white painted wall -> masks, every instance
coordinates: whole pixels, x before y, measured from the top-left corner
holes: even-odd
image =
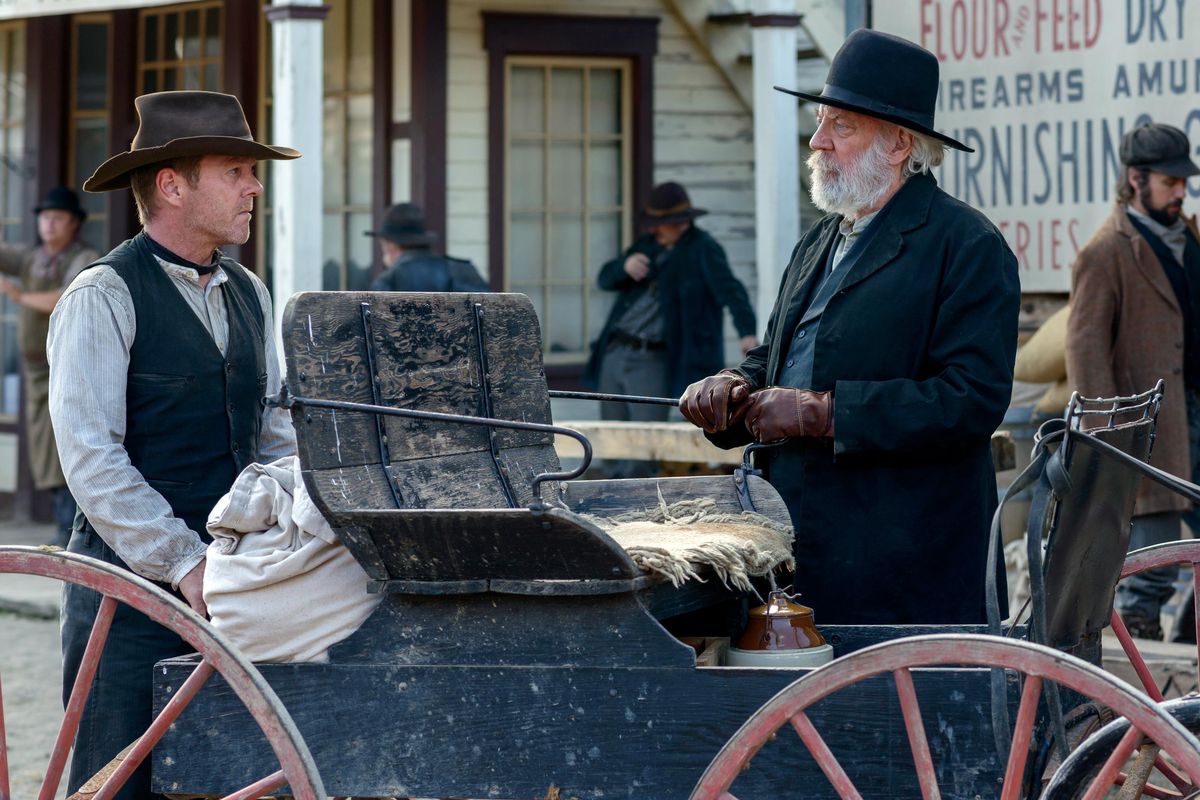
[[[487,52],[484,48],[482,11],[645,16],[660,16],[658,51],[654,67],[654,183],[677,180],[688,188],[693,203],[711,212],[699,222],[725,247],[734,271],[745,284],[752,299],[756,292],[754,224],[753,117],[661,0],[571,0],[448,0],[448,45],[447,252],[471,260],[483,270],[488,270],[487,187]],[[727,334],[732,346],[733,332],[727,320]],[[601,265],[588,265],[593,276]],[[728,354],[731,361],[738,355],[733,347]]]

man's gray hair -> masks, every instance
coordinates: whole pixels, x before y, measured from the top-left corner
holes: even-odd
[[[912,150],[903,166],[902,180],[906,180],[915,175],[931,171],[942,164],[945,153],[945,146],[940,140],[928,135],[909,130],[913,138]]]

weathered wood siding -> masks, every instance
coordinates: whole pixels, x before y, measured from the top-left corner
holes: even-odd
[[[726,248],[734,273],[744,282],[752,298],[755,293],[753,139],[752,116],[665,4],[656,0],[502,0],[449,0],[448,17],[447,252],[471,260],[489,275],[487,118],[488,114],[487,53],[483,46],[483,11],[620,16],[660,16],[658,52],[654,64],[654,183],[675,179],[688,187],[693,203],[711,211],[700,223]],[[601,264],[588,265],[589,274],[596,275]],[[727,320],[727,334],[732,344],[733,332]]]

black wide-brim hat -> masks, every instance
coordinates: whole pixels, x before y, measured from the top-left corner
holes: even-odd
[[[81,206],[78,194],[74,191],[64,186],[56,186],[49,189],[45,198],[34,207],[35,216],[47,210],[61,210],[73,214],[81,222],[87,219],[87,211]]]
[[[426,228],[422,209],[418,205],[411,203],[400,203],[389,207],[378,230],[364,231],[364,235],[382,238],[402,247],[412,247],[429,246],[437,241],[437,234]]]
[[[708,213],[706,209],[693,206],[685,188],[677,182],[666,182],[653,188],[646,205],[638,217],[643,227],[684,222],[693,220]]]
[[[250,157],[260,160],[297,159],[302,153],[291,148],[261,144],[254,140],[239,101],[234,95],[201,91],[170,91],[139,96],[134,100],[139,119],[139,127],[129,150],[110,158],[99,166],[83,187],[87,192],[105,192],[129,187],[130,172],[142,166],[170,161],[179,157],[218,156]]]
[[[850,34],[834,56],[822,93],[815,95],[774,85],[776,90],[814,102],[872,116],[937,139],[958,150],[974,152],[972,148],[934,129],[934,118],[939,81],[939,64],[934,54],[914,43],[900,37],[874,30],[859,29]]]

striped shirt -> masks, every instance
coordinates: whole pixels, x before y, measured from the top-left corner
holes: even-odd
[[[206,547],[198,534],[173,515],[164,497],[149,486],[131,462],[123,444],[126,428],[126,388],[131,349],[136,335],[136,316],[128,286],[113,269],[102,265],[84,271],[67,289],[51,314],[47,348],[50,365],[50,409],[64,473],[73,496],[98,534],[136,574],[174,586],[204,558]],[[223,288],[229,276],[219,267],[204,288],[196,271],[155,257],[224,356],[229,340],[229,324]],[[259,457],[264,463],[296,452],[295,436],[286,410],[263,409]],[[259,300],[264,318],[267,395],[277,394],[281,385],[280,366],[274,338],[271,299],[263,282],[247,270]]]

